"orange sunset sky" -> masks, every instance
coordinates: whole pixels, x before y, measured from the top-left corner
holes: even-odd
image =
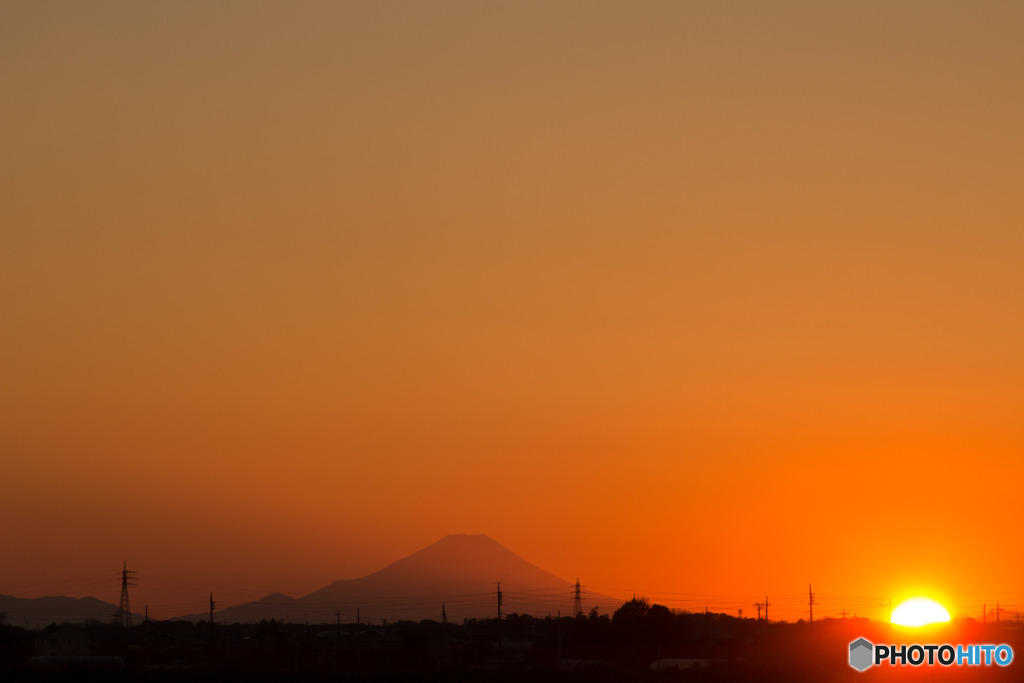
[[[57,583],[118,572],[124,559],[140,576],[133,603],[170,617],[170,604],[203,603],[206,584],[251,589],[221,592],[220,606],[277,590],[297,595],[375,570],[452,532],[485,533],[557,576],[668,601],[678,592],[729,610],[764,594],[779,596],[774,617],[800,619],[808,580],[825,596],[815,616],[834,616],[843,606],[877,617],[881,597],[932,594],[963,615],[995,601],[1024,610],[1019,496],[1024,466],[1024,90],[1024,5],[1017,2],[373,2],[4,2],[0,17],[0,593],[30,596],[58,590],[117,602],[119,589]],[[180,580],[180,593],[152,591],[147,576]]]

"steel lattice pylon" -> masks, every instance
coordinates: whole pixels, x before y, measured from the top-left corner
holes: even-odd
[[[121,595],[119,605],[115,617],[115,626],[120,627],[132,627],[132,616],[130,608],[128,589],[129,585],[134,585],[134,576],[136,572],[127,570],[126,565],[124,561],[122,570]]]

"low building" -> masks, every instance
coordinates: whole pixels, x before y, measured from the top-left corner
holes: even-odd
[[[35,652],[38,657],[71,657],[92,656],[92,649],[90,636],[87,631],[69,627],[65,627],[37,636],[35,643]]]

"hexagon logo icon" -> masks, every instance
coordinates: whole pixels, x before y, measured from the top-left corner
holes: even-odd
[[[863,637],[849,644],[849,665],[861,672],[873,665],[873,645]]]

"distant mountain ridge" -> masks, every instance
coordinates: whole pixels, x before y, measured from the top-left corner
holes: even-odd
[[[58,596],[34,598],[21,598],[0,594],[0,613],[6,614],[6,622],[15,626],[44,627],[52,623],[70,623],[79,624],[91,620],[106,622],[112,622],[117,606],[93,597],[77,598]]]
[[[497,581],[504,580],[507,585],[514,583],[540,588],[568,586],[566,581],[535,566],[486,535],[453,534],[445,537],[429,546],[390,564],[380,570],[362,578],[337,581],[306,597],[333,598],[345,595],[353,588],[373,587],[386,588],[399,584],[406,586],[428,587],[441,593],[454,589],[462,592],[471,589],[487,592],[496,589]]]
[[[570,614],[572,602],[570,583],[534,565],[486,535],[452,534],[367,576],[336,581],[321,589],[297,599],[276,592],[256,601],[223,609],[214,613],[214,621],[243,623],[269,619],[322,623],[335,621],[340,611],[343,623],[361,622],[406,619],[441,619],[442,604],[448,619],[481,618],[496,615],[498,581],[503,589],[503,613]],[[589,594],[584,609],[591,609],[599,599],[605,608],[612,606],[606,597]],[[209,615],[194,614],[181,617],[188,620],[205,620]]]

